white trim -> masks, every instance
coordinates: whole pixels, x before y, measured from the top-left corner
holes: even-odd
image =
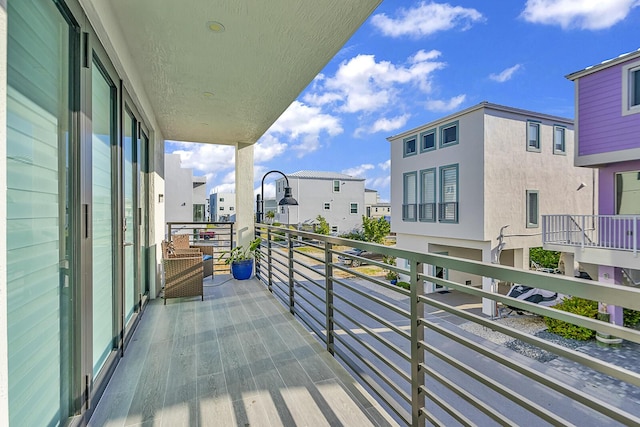
[[[640,114],[640,104],[635,105],[631,107],[630,102],[631,92],[632,88],[630,84],[631,74],[635,72],[640,72],[640,61],[632,63],[623,66],[621,80],[622,78],[622,94],[621,99],[622,115],[625,116],[633,114]]]
[[[603,164],[630,161],[640,159],[640,148],[634,148],[632,149],[622,150],[581,156],[576,154],[574,165],[577,166],[593,166]]]

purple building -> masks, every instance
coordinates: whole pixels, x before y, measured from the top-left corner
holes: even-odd
[[[574,165],[597,169],[593,182],[580,184],[597,186],[597,198],[594,202],[594,215],[551,215],[543,217],[543,240],[545,248],[562,251],[566,259],[581,267],[594,278],[602,282],[620,285],[640,286],[640,49],[571,74],[566,77],[575,83],[576,118],[575,122],[576,142]],[[608,307],[614,323],[621,323],[622,311],[616,307]]]

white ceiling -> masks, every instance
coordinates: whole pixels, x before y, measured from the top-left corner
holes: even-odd
[[[382,0],[110,0],[110,4],[129,48],[165,139],[223,144],[254,143],[271,125],[339,50]],[[206,25],[210,20],[224,24],[225,32],[213,33]]]

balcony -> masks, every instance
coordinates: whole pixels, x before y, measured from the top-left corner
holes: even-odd
[[[640,290],[432,254],[416,253],[383,246],[257,224],[263,243],[255,279],[237,282],[221,275],[206,283],[205,300],[170,300],[165,308],[159,300],[151,302],[91,422],[95,425],[151,424],[178,425],[415,425],[639,425],[640,403],[620,398],[609,389],[587,386],[584,378],[575,378],[481,338],[458,325],[470,323],[493,330],[580,366],[600,381],[608,375],[616,379],[624,389],[640,387],[638,373],[529,334],[478,314],[473,308],[484,298],[528,312],[559,318],[640,344],[640,331],[580,317],[423,273],[426,264],[464,272],[602,301],[640,310]],[[355,247],[407,260],[406,269],[369,260],[369,265],[356,270],[336,261],[344,246]],[[388,284],[371,266],[397,271],[410,285],[410,289]],[[435,283],[450,290],[442,294],[424,294],[425,281]]]
[[[616,266],[630,268],[638,268],[638,253],[640,249],[640,216],[622,215],[542,215],[542,229],[543,245],[547,248],[558,250],[575,252],[579,261],[602,264],[603,259],[610,260]]]

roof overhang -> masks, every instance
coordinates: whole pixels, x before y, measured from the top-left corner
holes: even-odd
[[[566,75],[565,78],[574,81],[580,78],[585,76],[621,63],[635,59],[640,57],[640,49],[620,55],[618,57],[603,61],[599,64],[594,65],[573,73]]]
[[[220,144],[255,143],[343,46],[381,2],[381,0],[334,0],[312,1],[288,0],[191,0],[187,2],[168,0],[81,0],[94,27],[108,52],[115,52],[114,62],[122,61],[133,63],[159,128],[166,139]],[[108,46],[113,39],[123,39],[128,52]],[[103,20],[103,15],[109,15],[110,19]]]

